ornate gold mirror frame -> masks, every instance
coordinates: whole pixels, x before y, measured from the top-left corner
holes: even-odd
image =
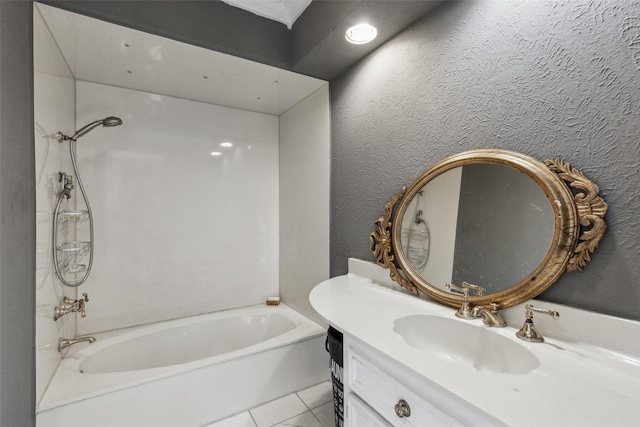
[[[494,164],[510,167],[530,177],[545,193],[554,214],[554,229],[552,242],[542,262],[522,280],[499,292],[480,296],[470,296],[469,300],[475,305],[497,303],[503,308],[513,306],[535,297],[552,285],[566,271],[582,270],[591,259],[591,255],[597,247],[606,230],[604,218],[608,206],[599,196],[599,188],[578,170],[558,159],[546,160],[544,164],[523,154],[498,149],[481,149],[456,154],[437,163],[419,177],[408,189],[404,187],[384,206],[385,214],[378,219],[370,236],[370,248],[379,265],[390,270],[390,277],[403,287],[417,294],[421,291],[436,301],[454,307],[460,307],[463,297],[432,285],[415,272],[400,245],[402,219],[410,203],[426,184],[443,173],[457,167],[474,164]],[[438,247],[433,247],[431,251],[437,251]]]

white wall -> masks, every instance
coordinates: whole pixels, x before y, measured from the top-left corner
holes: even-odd
[[[330,139],[329,94],[328,85],[320,89],[280,116],[280,291],[283,301],[296,310],[317,321],[321,321],[310,305],[308,299],[309,293],[314,286],[329,277],[329,265]]]
[[[269,296],[278,294],[278,216],[278,117],[137,91],[77,81],[77,127],[112,114],[121,117],[124,123],[120,127],[96,129],[78,141],[78,161],[80,172],[94,213],[95,241],[95,257],[92,275],[83,287],[90,297],[86,317],[78,322],[79,333],[83,334],[259,303]],[[235,144],[230,148],[219,147],[225,141]],[[211,156],[212,151],[222,152],[220,156]]]
[[[37,400],[41,396],[59,361],[58,338],[80,335],[264,302],[267,297],[280,294],[279,268],[283,269],[282,299],[306,315],[315,316],[307,301],[310,288],[328,277],[329,201],[329,98],[327,85],[279,117],[139,91],[76,80],[35,7],[36,118],[40,131],[36,136],[38,270],[37,275]],[[78,165],[93,211],[95,223],[95,258],[90,278],[79,288],[63,287],[54,276],[51,260],[52,209],[61,186],[56,180],[58,171],[72,174],[68,142],[60,144],[52,136],[59,130],[69,135],[89,122],[112,115],[122,117],[124,125],[112,128],[97,128],[79,139],[77,146]],[[76,299],[81,292],[89,293],[85,319],[74,313],[53,322],[53,310],[64,295]],[[84,209],[76,184],[70,208]],[[88,239],[88,223],[78,224],[77,240]],[[294,85],[284,86],[294,92],[305,90]],[[279,158],[279,138],[283,139],[283,152]],[[233,142],[233,147],[220,147],[220,142]],[[110,64],[112,74],[120,71],[116,64]],[[220,151],[221,156],[211,156],[212,151]],[[289,257],[281,266],[280,256]],[[285,192],[280,206],[280,191]]]
[[[462,174],[462,167],[452,169],[438,176],[429,182],[423,189],[424,193],[421,197],[416,196],[408,206],[403,221],[402,229],[409,228],[409,222],[414,219],[415,204],[419,203],[417,209],[424,211],[422,218],[426,223],[429,229],[430,239],[430,249],[426,264],[419,274],[431,284],[445,290],[445,284],[450,283],[452,279],[456,236],[459,199]],[[416,228],[423,231],[422,225]]]
[[[52,213],[60,186],[57,180],[57,172],[62,171],[72,173],[70,159],[68,152],[68,143],[60,144],[53,136],[57,131],[72,132],[75,126],[75,81],[38,11],[34,7],[34,90],[36,198],[36,362],[38,367],[36,381],[36,401],[39,401],[60,360],[60,356],[57,350],[58,339],[62,336],[75,337],[75,315],[67,316],[54,323],[53,318],[53,310],[64,295],[75,298],[75,290],[71,288],[63,288],[55,278],[52,262]]]

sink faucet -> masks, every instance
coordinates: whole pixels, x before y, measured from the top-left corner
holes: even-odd
[[[491,302],[488,307],[486,306],[474,306],[471,312],[474,318],[482,318],[485,325],[492,327],[506,327],[507,325],[503,318],[501,316],[498,310],[500,304]]]
[[[533,322],[533,312],[550,315],[554,319],[558,319],[560,315],[557,311],[536,307],[527,303],[525,307],[526,311],[526,316],[525,321],[521,329],[516,334],[517,337],[525,341],[532,342],[544,342],[544,338],[537,330]]]
[[[87,336],[83,337],[79,337],[74,339],[62,338],[60,338],[58,344],[58,351],[60,352],[66,348],[77,343],[82,342],[87,342],[92,343],[96,341],[96,338],[92,336]]]
[[[58,320],[61,317],[72,312],[80,312],[82,317],[86,317],[85,305],[89,300],[87,293],[83,293],[83,298],[77,300],[71,299],[65,296],[61,301],[59,306],[56,306],[54,310],[54,321]]]
[[[474,290],[477,296],[483,296],[484,288],[463,281],[461,287],[451,284],[446,284],[445,287],[455,293],[462,294],[463,296],[463,302],[459,310],[455,314],[457,317],[465,319],[474,319],[478,317],[473,315],[469,302],[469,291]]]

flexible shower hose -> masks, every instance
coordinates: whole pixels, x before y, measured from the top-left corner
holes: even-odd
[[[55,268],[56,274],[63,285],[70,287],[75,287],[79,286],[85,282],[89,276],[92,267],[94,247],[93,224],[92,211],[81,180],[76,161],[75,154],[75,139],[70,139],[70,154],[73,170],[85,204],[87,208],[89,225],[89,258],[87,266],[83,276],[79,280],[71,281],[66,280],[63,273],[60,268],[59,262],[58,229],[58,220],[59,212],[63,199],[70,199],[72,186],[69,189],[66,184],[64,188],[60,193],[54,210],[53,221],[53,263]]]

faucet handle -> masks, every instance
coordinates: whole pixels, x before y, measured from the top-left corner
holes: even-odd
[[[86,317],[86,308],[85,306],[86,302],[89,302],[88,294],[87,293],[83,293],[83,298],[79,299],[78,302],[79,307],[81,315],[82,318]]]
[[[452,292],[461,294],[467,297],[468,297],[468,288],[463,288],[456,285],[450,283],[446,283],[445,286],[448,289]]]
[[[484,292],[485,289],[483,287],[476,285],[463,281],[462,283],[462,287],[467,289],[474,290],[476,294],[476,296],[482,296]]]
[[[463,301],[459,309],[455,314],[457,317],[469,320],[474,319],[470,306],[469,301],[469,287],[461,287],[448,283],[444,286],[452,292],[462,294],[463,296]]]
[[[526,313],[526,318],[531,319],[533,318],[533,312],[550,315],[553,319],[558,319],[560,316],[558,312],[553,310],[542,308],[536,307],[530,304],[525,305]]]
[[[524,324],[520,330],[516,334],[517,337],[528,342],[544,342],[544,338],[537,330],[533,322],[533,312],[550,315],[554,319],[558,319],[560,316],[557,311],[536,307],[530,304],[525,305],[526,312],[526,316]]]

